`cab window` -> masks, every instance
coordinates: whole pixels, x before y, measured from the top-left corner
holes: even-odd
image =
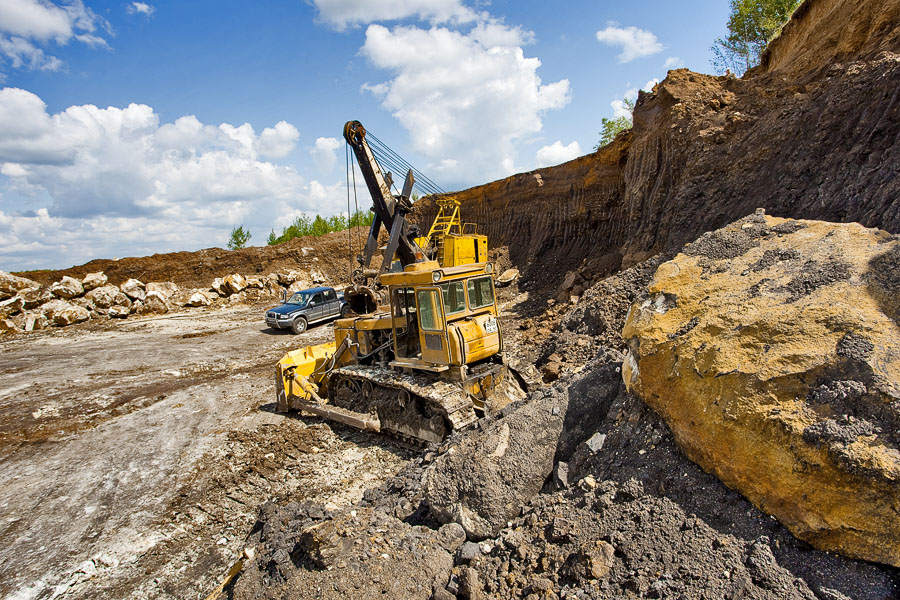
[[[439,313],[440,307],[436,292],[432,290],[419,290],[417,294],[419,313],[419,321],[421,329],[427,331],[436,331],[442,329],[439,325],[440,315]]]
[[[445,314],[449,316],[466,310],[466,302],[465,300],[464,285],[462,281],[453,282],[438,284],[442,291]]]
[[[468,298],[469,306],[473,310],[489,306],[494,303],[494,298],[491,278],[488,276],[469,279],[467,283]]]
[[[314,306],[317,305],[322,304],[322,294],[320,293],[316,293],[312,298],[309,303],[310,306]]]
[[[324,297],[326,302],[330,302],[331,301],[336,300],[336,294],[334,290],[329,290],[325,292],[324,293]]]

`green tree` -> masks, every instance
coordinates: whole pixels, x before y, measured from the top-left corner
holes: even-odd
[[[613,141],[618,133],[631,127],[632,123],[631,113],[633,113],[635,106],[635,102],[625,97],[624,102],[625,106],[629,112],[629,115],[625,115],[612,119],[602,118],[601,122],[602,128],[599,133],[600,137],[600,141],[594,148],[595,151]]]
[[[232,229],[227,244],[228,249],[233,250],[244,248],[251,238],[251,234],[249,230],[245,230],[242,225]]]
[[[731,11],[727,25],[729,35],[715,39],[711,49],[713,53],[712,66],[720,73],[725,73],[728,69],[738,75],[759,64],[761,56],[769,42],[777,36],[796,8],[802,0],[730,0]]]

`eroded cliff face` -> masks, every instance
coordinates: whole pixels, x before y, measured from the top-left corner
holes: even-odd
[[[893,232],[900,231],[900,139],[900,17],[900,0],[861,3],[849,0],[808,0],[767,55],[767,64],[741,79],[697,74],[684,69],[672,71],[651,93],[641,93],[635,110],[633,128],[599,151],[560,165],[525,173],[455,193],[462,204],[465,220],[477,222],[493,247],[509,246],[511,259],[536,283],[558,283],[569,270],[579,269],[595,280],[663,250],[670,250],[762,207],[774,216],[856,222]],[[420,223],[431,223],[434,205],[424,203],[416,211]]]

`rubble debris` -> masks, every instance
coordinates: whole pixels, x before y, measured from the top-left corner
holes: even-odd
[[[68,276],[64,276],[61,280],[50,286],[50,292],[57,297],[68,300],[83,295],[84,291],[85,291],[81,281],[77,279]]]

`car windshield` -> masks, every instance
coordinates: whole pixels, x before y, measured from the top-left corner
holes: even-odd
[[[309,301],[313,294],[308,292],[296,292],[288,299],[287,304],[297,305],[301,306],[305,306]]]

